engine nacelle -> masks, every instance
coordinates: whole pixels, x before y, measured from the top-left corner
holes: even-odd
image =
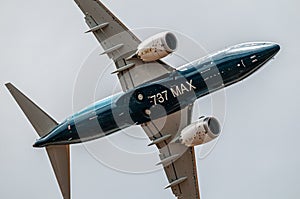
[[[180,142],[185,145],[189,147],[195,146],[197,145],[204,144],[218,137],[221,131],[221,129],[220,124],[216,118],[212,117],[202,117],[197,121],[184,128],[181,133],[179,139]]]
[[[162,32],[151,37],[142,42],[138,47],[137,54],[136,52],[137,57],[146,62],[149,62],[158,60],[162,58],[163,58],[176,50],[177,46],[177,39],[175,35],[173,33],[169,32]]]

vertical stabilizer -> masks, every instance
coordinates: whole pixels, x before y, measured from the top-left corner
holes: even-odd
[[[39,136],[43,136],[49,133],[52,129],[58,125],[58,123],[32,101],[22,93],[15,87],[11,83],[7,83],[6,86],[11,94],[26,116],[38,134]],[[69,145],[63,145],[59,146],[51,146],[45,147],[57,180],[64,199],[70,199],[70,156]]]

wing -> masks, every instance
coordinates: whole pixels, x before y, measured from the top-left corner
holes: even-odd
[[[136,58],[126,59],[137,52],[137,47],[141,42],[123,23],[98,0],[74,0],[85,15],[85,20],[90,29],[85,32],[89,33],[89,32],[93,33],[105,51],[100,54],[107,54],[114,62],[116,67],[116,71],[112,73],[117,73],[122,87],[124,91],[135,87],[141,84],[149,81],[155,78],[157,78],[174,70],[174,69],[161,61],[152,62],[145,63],[141,60]]]
[[[198,183],[196,166],[194,148],[192,147],[187,147],[179,143],[171,143],[172,139],[177,136],[177,134],[181,132],[182,129],[191,123],[192,109],[193,105],[191,105],[183,109],[164,118],[152,121],[142,125],[144,130],[148,136],[152,141],[151,145],[155,145],[159,148],[161,162],[157,163],[164,166],[164,169],[169,181],[169,185],[166,186],[166,188],[171,188],[175,196],[181,199],[200,199],[199,188]]]

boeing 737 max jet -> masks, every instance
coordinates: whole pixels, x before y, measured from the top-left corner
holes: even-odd
[[[83,142],[107,136],[120,130],[135,125],[141,125],[150,140],[149,146],[153,145],[158,148],[161,161],[157,164],[163,166],[169,183],[165,188],[171,188],[175,196],[182,199],[200,199],[195,158],[194,146],[204,144],[218,137],[221,129],[217,118],[210,116],[202,116],[196,122],[191,121],[193,106],[194,102],[201,97],[240,81],[252,74],[274,57],[280,48],[278,44],[263,42],[245,43],[228,48],[195,61],[176,69],[160,60],[175,51],[177,47],[176,35],[171,32],[162,32],[146,40],[142,41],[130,30],[98,0],[74,0],[84,14],[85,20],[89,28],[87,32],[94,35],[104,50],[102,54],[106,54],[115,64],[116,69],[113,73],[118,76],[123,92],[100,101],[69,117],[59,124],[33,102],[10,83],[5,84],[40,137],[32,146],[37,147],[45,147],[53,168],[63,196],[66,199],[71,198],[70,179],[70,162],[69,145]]]

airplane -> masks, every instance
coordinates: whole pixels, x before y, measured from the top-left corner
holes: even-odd
[[[171,188],[174,195],[181,199],[200,199],[200,193],[197,175],[194,147],[204,144],[217,138],[221,132],[221,126],[217,118],[210,116],[202,116],[197,120],[192,122],[193,105],[196,100],[240,81],[257,71],[277,54],[281,48],[278,44],[269,42],[255,42],[239,44],[206,56],[178,68],[173,67],[161,60],[176,51],[178,43],[176,35],[168,31],[162,32],[142,41],[119,20],[105,5],[98,0],[74,0],[85,16],[86,23],[90,28],[85,32],[94,34],[104,51],[100,54],[106,55],[115,62],[116,70],[112,73],[118,76],[123,92],[111,96],[105,99],[98,101],[81,111],[69,117],[59,124],[30,99],[26,96],[11,83],[7,83],[6,86],[40,137],[32,146],[37,148],[45,147],[52,166],[63,197],[65,199],[71,198],[70,173],[70,145],[89,141],[107,136],[129,127],[139,125],[143,128],[150,140],[149,146],[156,146],[159,151],[160,162],[156,165],[162,165],[168,179],[169,183],[165,188]]]

